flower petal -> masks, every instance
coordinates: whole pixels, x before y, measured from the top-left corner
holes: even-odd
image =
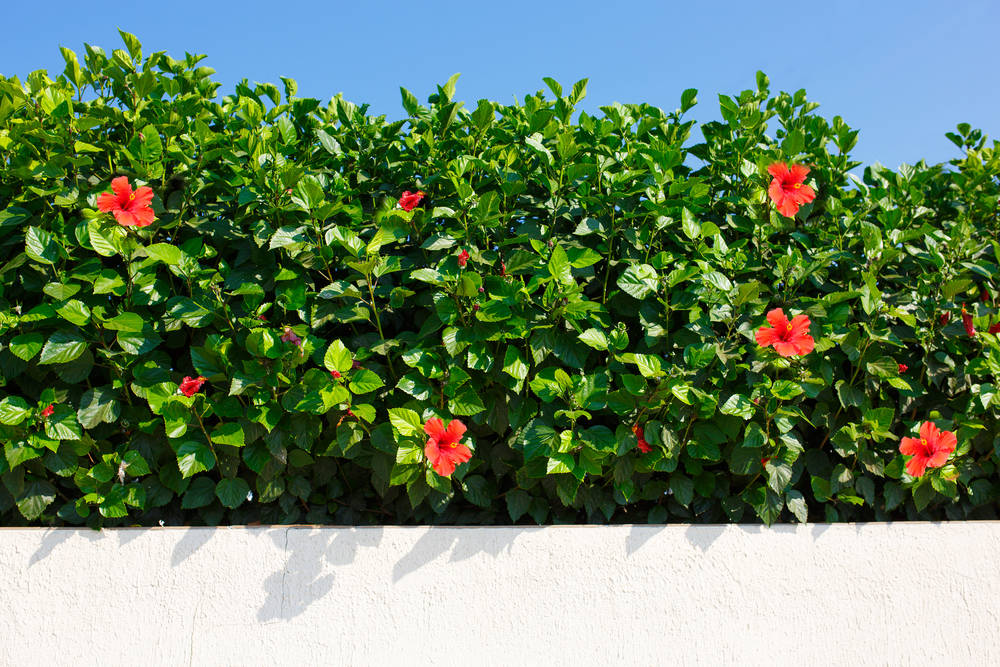
[[[798,204],[805,204],[811,202],[815,199],[815,192],[809,185],[803,185],[799,188],[793,191],[793,196]]]
[[[778,341],[774,343],[774,347],[780,356],[787,357],[799,355],[799,348],[796,343],[788,341]]]
[[[135,190],[133,198],[132,197],[133,206],[148,206],[152,200],[154,194],[151,188],[147,186],[141,186]]]
[[[448,426],[443,439],[448,443],[458,443],[468,428],[461,422],[453,419]]]
[[[939,433],[936,448],[937,452],[945,452],[950,455],[957,448],[957,436],[952,431],[944,431]]]
[[[899,448],[900,454],[911,456],[922,452],[922,448],[919,438],[903,437],[900,442]]]
[[[136,226],[143,227],[150,225],[155,219],[155,212],[148,206],[133,210],[133,214],[136,220]]]
[[[111,187],[118,201],[122,203],[128,202],[132,194],[132,188],[126,176],[119,176],[112,180]]]
[[[792,182],[803,183],[806,177],[809,173],[810,169],[804,165],[798,164],[793,164],[789,169],[789,181]]]
[[[776,207],[781,206],[785,199],[785,193],[783,187],[778,179],[773,179],[769,187],[768,193],[772,201]]]
[[[424,426],[424,430],[432,439],[440,441],[445,435],[445,428],[441,419],[433,418],[427,421]]]
[[[784,200],[776,207],[779,213],[786,217],[793,218],[797,213],[799,209],[799,204],[796,203],[792,197],[785,197]]]
[[[97,201],[98,209],[103,212],[111,212],[114,208],[118,206],[118,202],[117,197],[112,193],[106,192],[99,195]]]
[[[939,430],[933,422],[929,421],[922,422],[919,433],[922,439],[926,440],[929,445],[934,446],[936,443],[939,436]]]
[[[917,454],[906,463],[906,469],[909,474],[914,477],[919,477],[923,475],[926,469],[927,461],[926,457]]]
[[[786,331],[789,323],[789,322],[782,308],[776,308],[769,311],[766,315],[766,319],[771,326],[780,331]]]
[[[781,162],[777,162],[768,166],[767,170],[770,175],[777,179],[782,180],[789,175],[789,170],[785,163]]]
[[[756,333],[756,342],[762,347],[767,347],[772,345],[781,339],[776,329],[767,327],[761,327]]]
[[[799,334],[791,337],[790,341],[796,348],[798,355],[805,355],[810,353],[815,347],[815,340],[808,334]]]
[[[135,217],[134,214],[129,211],[121,209],[115,209],[113,213],[118,223],[123,226],[138,226],[138,222]]]

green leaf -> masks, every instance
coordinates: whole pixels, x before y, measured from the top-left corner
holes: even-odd
[[[654,378],[662,376],[664,373],[662,369],[662,361],[657,355],[641,354],[635,354],[634,357],[637,365],[642,376],[646,378]]]
[[[567,283],[572,282],[572,270],[570,262],[565,250],[560,245],[556,245],[553,250],[548,263],[548,269],[551,276],[558,281],[562,283]]]
[[[607,337],[603,332],[594,328],[590,328],[579,335],[579,340],[595,350],[606,351],[609,346]]]
[[[45,264],[54,264],[59,256],[58,246],[50,233],[37,227],[28,227],[25,234],[25,253],[32,259],[37,262]]]
[[[531,496],[525,491],[521,489],[513,489],[506,494],[506,502],[509,516],[512,522],[517,522],[527,511],[531,503]]]
[[[11,426],[16,426],[22,422],[31,415],[32,409],[28,403],[23,398],[16,396],[8,396],[0,401],[0,424]]]
[[[110,387],[99,387],[89,389],[81,396],[77,413],[77,419],[84,429],[91,429],[102,423],[114,423],[118,420],[120,413],[120,407],[115,395]]]
[[[137,333],[142,332],[146,324],[140,315],[130,312],[124,312],[106,321],[103,325],[106,329],[120,331],[130,333]]]
[[[685,207],[682,210],[682,229],[684,233],[689,239],[694,240],[698,239],[701,235],[701,226],[694,217],[690,210]]]
[[[223,479],[218,482],[215,490],[215,494],[223,505],[231,509],[235,508],[247,501],[250,493],[250,488],[246,481],[241,478],[234,479]]]
[[[525,380],[528,374],[529,368],[520,351],[512,345],[507,348],[504,360],[503,370],[512,377],[518,380]]]
[[[618,287],[634,298],[640,300],[645,299],[656,291],[658,284],[658,275],[654,268],[647,264],[631,264],[619,278],[617,282]]]
[[[237,447],[243,447],[245,444],[245,437],[243,427],[238,423],[232,422],[228,422],[215,427],[210,434],[212,442],[217,444],[230,445]]]
[[[197,473],[214,469],[217,460],[211,449],[203,443],[195,441],[185,441],[177,450],[177,464],[184,478],[190,477]]]
[[[722,414],[741,417],[744,419],[749,419],[753,417],[755,413],[755,407],[749,398],[742,394],[737,394],[732,395],[719,409]]]
[[[57,492],[53,485],[45,481],[35,481],[26,485],[23,491],[17,498],[16,502],[19,512],[29,521],[34,521],[40,518],[48,506],[55,500]]]
[[[180,264],[183,254],[180,248],[168,243],[154,243],[142,249],[142,252],[148,257],[156,261],[173,266]]]
[[[401,436],[406,437],[422,435],[424,425],[417,413],[412,410],[404,408],[389,408],[388,412],[391,424]]]
[[[454,398],[449,401],[449,408],[455,415],[468,416],[478,414],[486,409],[482,401],[472,388],[467,385],[459,390]]]
[[[779,380],[772,383],[771,390],[772,395],[781,400],[789,400],[803,393],[803,388],[798,384],[792,381],[786,380]]]
[[[44,342],[44,337],[38,333],[21,334],[11,339],[9,346],[11,353],[24,361],[29,361],[37,355],[42,349]]]
[[[194,479],[184,494],[181,505],[182,509],[195,509],[209,505],[215,498],[215,493],[216,483],[205,475]]]
[[[42,350],[39,364],[46,364],[67,363],[81,356],[87,350],[87,343],[81,335],[75,332],[57,331],[48,339]]]
[[[384,386],[384,382],[377,374],[370,370],[366,369],[359,369],[352,374],[349,384],[349,390],[355,394],[362,394],[371,392]]]

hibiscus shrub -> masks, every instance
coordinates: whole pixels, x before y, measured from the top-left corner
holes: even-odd
[[[557,82],[509,107],[483,99],[469,109],[454,100],[455,77],[423,103],[403,88],[404,121],[389,121],[337,96],[328,103],[296,96],[296,83],[240,85],[222,98],[199,56],[142,55],[138,40],[123,32],[126,47],[110,54],[87,45],[83,62],[65,48],[66,70],[53,81],[44,71],[0,80],[0,434],[0,515],[4,524],[426,523],[818,521],[997,518],[1000,346],[996,337],[1000,150],[965,124],[949,135],[961,152],[950,164],[859,168],[849,155],[858,135],[839,117],[823,119],[803,92],[771,94],[763,73],[753,89],[720,98],[721,120],[698,127],[683,115],[696,103],[694,90],[685,91],[675,112],[637,104],[602,106],[599,115],[576,112],[586,81],[565,92]]]

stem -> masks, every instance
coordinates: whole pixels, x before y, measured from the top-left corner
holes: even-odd
[[[379,311],[376,305],[370,272],[365,276],[370,298],[369,304],[376,320],[376,323],[380,338],[384,346],[386,340],[384,334],[380,319]],[[393,367],[389,350],[385,350],[385,354],[388,367],[394,381],[398,379]]]

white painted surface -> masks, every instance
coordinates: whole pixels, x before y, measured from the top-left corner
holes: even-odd
[[[613,665],[726,664],[1000,665],[1000,522],[757,527],[731,526],[484,528],[269,528],[73,530],[0,529],[0,665],[314,665]]]

